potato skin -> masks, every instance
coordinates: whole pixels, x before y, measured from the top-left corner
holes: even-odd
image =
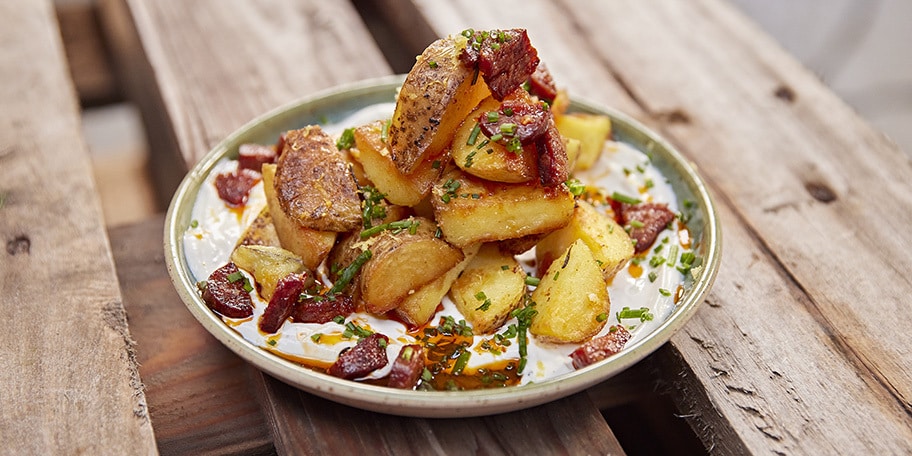
[[[532,295],[532,299],[537,305],[538,314],[533,317],[530,332],[545,341],[557,343],[581,343],[596,335],[605,325],[610,307],[610,302],[606,283],[601,270],[587,245],[581,240],[576,240],[549,268]]]
[[[473,108],[490,93],[482,78],[476,77],[474,70],[464,65],[459,58],[466,45],[466,38],[459,35],[440,39],[430,44],[417,59],[401,87],[389,130],[389,143],[392,160],[401,173],[408,174],[415,172],[421,162],[440,155],[451,142],[458,125]]]
[[[444,174],[432,190],[432,201],[435,217],[447,241],[460,247],[478,242],[498,241],[549,232],[567,225],[573,211],[574,197],[563,183],[554,187],[542,187],[536,182],[520,184],[499,183],[481,180],[454,168]]]
[[[330,255],[332,270],[347,267],[363,250],[370,250],[372,256],[361,268],[351,286],[351,293],[360,307],[371,313],[382,314],[398,307],[403,300],[456,266],[464,257],[463,251],[434,236],[438,227],[432,220],[416,217],[406,219],[418,222],[413,234],[406,229],[396,233],[387,229],[365,239],[360,238],[360,232],[351,233]]]
[[[308,126],[302,129],[286,132],[284,146],[277,163],[274,185],[277,197],[283,211],[293,220],[305,228],[323,231],[345,232],[356,228],[361,223],[360,204],[357,183],[343,154],[336,149],[335,141],[318,126]]]
[[[264,245],[280,247],[281,243],[278,237],[268,206],[263,208],[251,224],[245,230],[236,245]]]
[[[450,290],[454,282],[468,264],[475,256],[481,244],[474,244],[463,249],[464,259],[443,275],[422,287],[414,293],[406,297],[394,311],[398,317],[412,327],[419,327],[429,322],[436,313],[442,300]]]
[[[282,208],[276,196],[274,185],[274,178],[276,170],[276,164],[263,164],[262,172],[267,205],[277,236],[282,247],[300,256],[306,267],[313,270],[327,257],[335,242],[338,233],[330,231],[323,231],[306,228],[289,218]]]

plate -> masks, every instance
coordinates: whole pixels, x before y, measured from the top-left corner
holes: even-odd
[[[295,387],[328,399],[356,407],[379,412],[418,417],[458,417],[486,415],[523,409],[565,397],[603,381],[622,371],[656,350],[689,320],[710,289],[720,262],[721,232],[717,213],[704,183],[695,170],[668,142],[627,116],[614,110],[579,100],[572,100],[570,111],[604,114],[611,118],[614,138],[651,155],[653,164],[664,174],[677,195],[679,208],[687,200],[692,212],[687,224],[692,238],[693,251],[701,261],[686,280],[684,293],[669,317],[644,337],[639,337],[618,354],[592,365],[545,381],[507,388],[463,391],[421,391],[401,390],[344,380],[314,371],[270,353],[250,343],[229,327],[209,309],[196,291],[196,282],[187,263],[182,238],[192,222],[191,212],[196,196],[207,177],[222,158],[234,158],[240,143],[272,144],[281,132],[311,124],[336,122],[367,106],[392,102],[404,76],[399,75],[338,87],[281,107],[255,119],[233,133],[209,152],[185,177],[172,200],[165,223],[164,246],[167,267],[174,286],[188,309],[206,330],[237,355],[272,376]]]

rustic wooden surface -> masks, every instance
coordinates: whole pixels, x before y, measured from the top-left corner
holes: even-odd
[[[912,241],[901,234],[912,221],[912,167],[907,156],[868,125],[769,38],[722,0],[592,2],[581,8],[569,2],[507,1],[486,5],[484,15],[478,15],[472,1],[436,2],[391,2],[403,15],[425,18],[438,35],[468,28],[524,26],[558,80],[575,95],[618,107],[656,127],[694,161],[712,189],[723,221],[724,252],[721,272],[710,297],[691,323],[660,352],[666,364],[662,374],[707,447],[718,453],[908,453],[912,448],[912,332],[912,310],[905,304],[911,291]]]
[[[574,95],[619,108],[659,130],[696,164],[714,193],[723,222],[724,258],[714,289],[692,322],[648,360],[648,377],[673,399],[711,453],[898,454],[912,453],[912,347],[909,270],[912,241],[896,235],[912,221],[912,162],[723,0],[590,2],[583,8],[569,1],[509,0],[479,6],[470,1],[358,0],[391,36],[371,37],[350,3],[295,0],[256,2],[101,0],[101,18],[127,92],[141,107],[150,133],[161,197],[167,199],[187,167],[233,129],[269,108],[325,87],[391,72],[378,45],[418,50],[437,36],[468,28],[525,27],[558,81]],[[0,335],[0,452],[25,453],[293,453],[300,448],[355,449],[392,453],[416,452],[414,441],[430,451],[623,453],[595,405],[616,405],[604,386],[529,411],[468,420],[422,420],[392,417],[343,407],[298,391],[253,370],[215,342],[184,311],[165,274],[160,244],[162,218],[111,231],[118,270],[115,274],[79,128],[75,98],[49,2],[1,3],[0,103],[0,228],[5,246],[0,287],[13,328]],[[120,278],[150,406],[141,388],[116,278]]]
[[[227,453],[244,454],[267,454],[273,452],[272,437],[249,379],[259,374],[215,339],[188,312],[173,287],[165,267],[162,237],[165,216],[161,215],[144,222],[115,228],[110,231],[111,246],[132,335],[137,342],[136,351],[159,451],[162,455]]]
[[[0,255],[0,287],[6,324],[0,336],[0,454],[155,454],[155,444],[126,321],[84,140],[81,134],[76,96],[68,72],[52,6],[48,1],[26,2],[0,1],[0,107],[0,234],[4,248]]]

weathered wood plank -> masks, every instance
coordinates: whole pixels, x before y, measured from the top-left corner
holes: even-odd
[[[486,417],[453,419],[421,419],[379,414],[336,404],[297,390],[268,376],[264,376],[264,389],[271,397],[281,397],[287,400],[268,402],[274,411],[269,416],[285,418],[286,422],[274,422],[277,449],[280,454],[296,454],[296,449],[307,448],[317,454],[333,453],[398,455],[453,454],[604,454],[623,455],[623,451],[610,429],[584,393],[528,410]]]
[[[121,98],[120,86],[114,74],[104,37],[99,26],[95,2],[55,2],[57,17],[71,76],[82,106],[93,106],[112,102]]]
[[[123,295],[124,305],[136,344],[136,355],[145,387],[151,419],[160,454],[268,454],[273,452],[272,439],[250,380],[251,376],[260,375],[209,334],[188,312],[173,287],[165,266],[162,248],[163,216],[158,216],[143,222],[114,228],[110,232],[112,251]]]
[[[912,335],[904,329],[912,322],[912,309],[901,304],[912,291],[908,273],[912,259],[899,253],[912,250],[912,240],[896,235],[912,222],[912,167],[907,157],[867,124],[757,28],[721,0],[695,2],[654,1],[592,2],[582,8],[569,2],[499,2],[485,6],[485,15],[478,15],[470,2],[417,2],[417,10],[441,35],[465,28],[525,26],[560,83],[569,86],[571,93],[626,109],[633,103],[635,115],[658,127],[696,163],[713,188],[721,208],[725,241],[722,271],[707,304],[666,350],[669,381],[681,375],[692,396],[677,396],[693,413],[693,425],[717,452],[904,453],[912,448],[912,351]],[[607,85],[624,94],[625,102],[605,93]],[[410,1],[398,5],[408,15]]]
[[[69,78],[52,6],[47,2],[0,2],[0,81],[0,214],[0,235],[5,248],[0,254],[0,293],[3,297],[6,326],[0,333],[0,433],[4,454],[154,454],[155,444],[112,261],[86,148],[80,129],[78,109],[73,85]]]

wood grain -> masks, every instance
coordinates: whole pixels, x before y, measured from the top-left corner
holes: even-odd
[[[274,421],[276,446],[280,454],[295,454],[298,449],[307,448],[317,455],[330,453],[400,455],[450,454],[505,454],[516,455],[539,454],[604,454],[623,455],[623,451],[607,424],[584,393],[527,410],[486,417],[451,419],[421,419],[379,414],[340,405],[297,390],[268,376],[263,376],[264,390],[270,397],[286,399],[268,401],[272,411],[268,416],[287,420],[283,422]]]
[[[173,287],[165,266],[161,239],[165,218],[161,215],[140,223],[117,227],[110,231],[112,251],[133,336],[136,342],[136,354],[144,384],[158,448],[161,454],[268,454],[273,452],[272,439],[251,383],[251,377],[260,375],[209,334],[188,312]]]
[[[11,454],[155,454],[155,444],[119,291],[84,140],[81,135],[76,95],[68,73],[53,10],[48,2],[0,2],[0,81],[0,176],[0,237],[5,248],[0,253],[0,284],[6,327],[0,334],[0,452]]]
[[[572,94],[627,109],[657,128],[693,160],[714,191],[723,222],[724,241],[722,270],[707,304],[664,351],[667,381],[686,390],[673,392],[708,447],[719,453],[763,452],[804,453],[907,453],[912,447],[912,354],[912,336],[906,329],[912,321],[912,309],[902,304],[912,290],[909,274],[912,241],[899,235],[912,221],[912,167],[907,156],[867,124],[755,26],[722,1],[676,2],[590,2],[584,9],[568,2],[500,2],[487,6],[484,17],[472,14],[471,2],[400,2],[403,12],[412,7],[442,35],[466,28],[525,26],[559,81],[569,87]],[[574,56],[553,60],[552,55]]]

